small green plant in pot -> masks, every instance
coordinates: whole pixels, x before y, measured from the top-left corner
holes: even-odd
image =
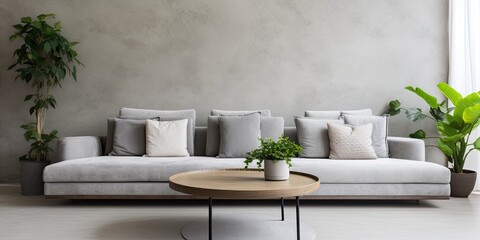
[[[276,181],[283,180],[288,180],[289,176],[289,169],[292,165],[291,158],[296,156],[302,151],[301,147],[293,142],[288,138],[288,137],[282,136],[276,141],[270,138],[265,139],[259,138],[260,143],[260,147],[248,153],[246,158],[244,161],[246,169],[252,162],[256,161],[258,168],[262,168],[262,162],[264,166],[264,174],[266,180],[272,180]]]
[[[62,82],[67,76],[71,76],[75,81],[77,70],[75,64],[81,64],[77,58],[77,54],[73,47],[78,43],[68,41],[65,37],[61,35],[61,23],[58,21],[52,25],[48,22],[56,17],[54,14],[42,14],[33,19],[30,17],[22,17],[20,23],[13,26],[15,33],[8,39],[12,42],[18,39],[22,39],[22,44],[13,54],[14,62],[7,70],[15,69],[17,75],[15,80],[20,79],[32,88],[33,92],[25,97],[23,101],[33,103],[28,112],[34,116],[34,121],[20,126],[25,130],[24,137],[26,141],[31,143],[29,152],[20,158],[21,162],[21,176],[22,194],[27,195],[36,195],[43,194],[43,183],[42,178],[43,172],[43,168],[49,163],[48,154],[51,150],[50,145],[57,137],[57,131],[55,130],[48,132],[44,129],[47,111],[50,107],[54,109],[57,103],[52,93],[55,88],[60,87]]]
[[[467,197],[472,191],[474,187],[476,179],[476,172],[464,169],[464,165],[469,154],[473,151],[480,150],[480,138],[472,139],[472,132],[480,125],[480,92],[474,92],[464,97],[449,85],[445,83],[441,83],[437,85],[439,89],[452,103],[453,107],[447,109],[445,101],[438,103],[437,98],[427,93],[420,88],[406,87],[406,89],[414,93],[423,99],[430,107],[429,114],[424,114],[420,108],[402,108],[401,104],[398,100],[394,100],[389,103],[389,107],[388,114],[395,115],[404,111],[408,120],[414,122],[425,119],[430,119],[435,126],[438,132],[438,136],[429,137],[425,131],[420,129],[410,135],[410,137],[422,139],[429,138],[437,138],[437,146],[445,155],[452,166],[451,196]]]

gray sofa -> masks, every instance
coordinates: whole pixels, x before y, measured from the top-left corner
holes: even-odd
[[[185,171],[215,168],[243,168],[243,159],[236,158],[230,159],[210,157],[205,157],[206,135],[207,128],[203,127],[195,127],[195,156],[164,158],[120,156],[106,156],[102,154],[105,147],[103,139],[99,137],[66,137],[58,140],[58,163],[49,165],[44,172],[45,192],[46,198],[81,199],[165,199],[194,198],[170,189],[168,185],[168,179],[173,174]],[[301,158],[293,158],[293,170],[314,174],[320,178],[321,186],[319,190],[305,197],[318,199],[448,199],[450,194],[450,172],[446,167],[425,161],[425,149],[423,141],[414,139],[397,137],[389,137],[388,142],[390,158],[381,158],[374,160],[340,160]],[[285,135],[296,141],[296,127],[287,127],[283,130]]]

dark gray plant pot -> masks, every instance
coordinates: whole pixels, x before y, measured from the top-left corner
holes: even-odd
[[[476,182],[477,174],[475,171],[469,170],[463,170],[463,173],[456,173],[451,170],[451,181],[450,183],[451,195],[451,196],[456,197],[468,197],[473,190]]]
[[[20,161],[21,165],[21,172],[20,176],[21,190],[22,195],[30,196],[35,195],[44,195],[43,169],[51,162],[39,161],[32,161],[24,160]]]

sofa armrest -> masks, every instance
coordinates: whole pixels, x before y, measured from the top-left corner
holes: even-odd
[[[79,158],[93,157],[102,155],[102,146],[100,137],[94,136],[77,136],[75,137],[65,137],[57,139],[57,158],[56,156],[57,161],[61,161]]]
[[[423,140],[403,137],[388,137],[387,139],[389,148],[390,158],[406,159],[409,160],[425,161],[425,144]]]

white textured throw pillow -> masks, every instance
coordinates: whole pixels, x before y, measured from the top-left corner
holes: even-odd
[[[372,146],[372,140],[371,138],[373,126],[371,123],[365,125],[357,126],[351,126],[327,123],[330,142],[330,159],[376,159],[377,157],[374,150]]]
[[[187,131],[188,119],[185,119],[173,121],[160,121],[150,120],[146,119],[146,156],[153,157],[182,157],[189,156],[189,153],[187,149]]]

